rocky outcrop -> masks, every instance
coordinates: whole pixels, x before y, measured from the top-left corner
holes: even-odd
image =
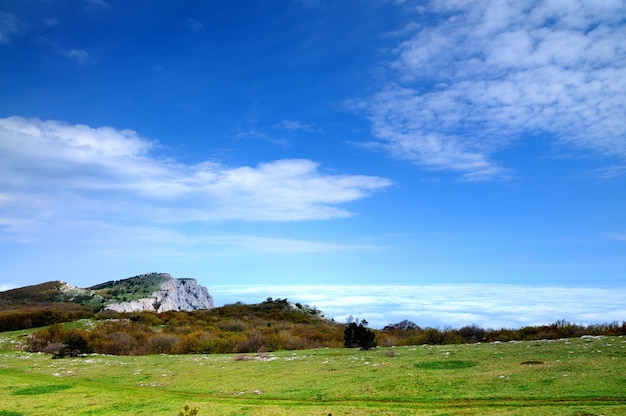
[[[209,309],[214,308],[214,302],[206,287],[199,285],[195,279],[176,279],[172,278],[162,283],[159,290],[152,293],[152,297],[140,299],[128,302],[124,302],[107,305],[105,309],[121,312],[129,312],[152,311],[162,312],[167,311],[191,311],[201,309]]]
[[[177,311],[188,311],[200,309],[209,309],[214,307],[213,299],[206,287],[198,285],[196,279],[173,279],[166,282],[161,285],[161,289],[156,295],[162,295],[159,301],[160,303],[158,310],[159,312],[172,310]]]

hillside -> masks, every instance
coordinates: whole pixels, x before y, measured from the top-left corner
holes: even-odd
[[[118,302],[123,302],[150,297],[152,293],[158,290],[162,283],[172,279],[172,275],[165,273],[150,273],[116,281],[110,281],[87,288],[104,296]]]
[[[63,282],[57,281],[46,282],[46,283],[18,288],[2,292],[0,292],[0,310],[5,309],[11,309],[17,307],[31,306],[39,304],[48,304],[52,303],[63,302],[63,292],[61,289]]]
[[[195,279],[175,279],[168,273],[150,273],[116,281],[110,281],[83,289],[61,281],[54,281],[0,292],[0,310],[28,307],[51,306],[60,303],[73,303],[97,309],[115,309],[114,305],[132,302],[148,298],[149,309],[136,307],[127,311],[150,310],[155,302],[162,303],[166,297],[170,308],[161,310],[193,310],[213,307],[212,299],[204,287],[197,285]],[[189,306],[192,302],[187,301],[177,293],[181,289],[190,293],[193,298],[199,298],[198,307]],[[117,311],[125,311],[123,307]],[[179,299],[179,303],[172,299]]]
[[[65,282],[55,281],[0,292],[0,331],[30,328],[49,325],[53,323],[66,322],[88,316],[104,310],[113,310],[118,312],[161,311],[188,311],[202,309],[209,309],[214,307],[213,299],[206,288],[197,284],[196,279],[176,279],[166,273],[150,273],[116,281],[110,281],[87,288],[79,288]]]
[[[157,273],[142,275],[118,281],[109,281],[86,289],[82,289],[61,281],[53,281],[9,290],[0,293],[0,310],[11,309],[25,307],[48,306],[59,303],[73,303],[83,305],[95,305],[104,306],[105,304],[116,303],[150,296],[152,292],[158,290],[160,284],[172,278],[169,274]]]

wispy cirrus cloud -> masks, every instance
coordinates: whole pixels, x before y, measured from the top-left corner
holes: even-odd
[[[199,19],[195,18],[187,18],[184,23],[186,28],[191,31],[196,32],[203,30],[205,26],[204,25]]]
[[[377,246],[358,244],[350,244],[283,237],[261,236],[252,234],[224,233],[204,228],[197,230],[181,230],[174,227],[165,227],[161,224],[121,226],[107,223],[94,223],[89,224],[90,228],[98,231],[81,239],[81,245],[90,247],[91,251],[106,250],[105,257],[116,258],[131,252],[146,258],[160,258],[167,257],[179,259],[257,255],[271,255],[275,254],[288,255],[315,253],[359,252],[377,250]],[[81,234],[71,229],[72,225],[61,224],[66,230],[71,230],[74,235]],[[119,235],[125,235],[124,239],[120,240]]]
[[[103,0],[84,0],[84,2],[88,5],[92,6],[105,7],[109,7],[109,3]]]
[[[41,36],[36,39],[40,44],[48,48],[58,55],[74,61],[81,64],[87,64],[95,62],[93,58],[89,54],[85,49],[76,48],[68,49],[62,46],[56,41],[46,36]]]
[[[289,130],[293,130],[314,131],[313,127],[309,124],[296,120],[285,119],[278,122],[273,126],[276,129]]]
[[[5,12],[0,12],[0,44],[9,44],[11,37],[19,33],[21,29],[22,25],[20,21],[14,14]]]
[[[626,242],[626,231],[622,232],[615,232],[609,233],[609,237],[615,240],[622,241]]]
[[[67,57],[79,63],[84,64],[91,63],[94,61],[93,60],[90,56],[85,50],[81,49],[69,49],[71,50],[64,51],[63,54]]]
[[[263,237],[251,235],[213,235],[203,241],[207,244],[218,245],[222,247],[234,247],[239,250],[244,249],[252,252],[275,253],[308,253],[331,252],[354,251],[363,251],[376,249],[376,247],[364,245],[334,244],[326,242],[301,240],[289,238]]]
[[[626,175],[626,165],[612,165],[601,168],[599,168],[592,172],[592,175],[599,178],[606,179],[616,178],[621,176]]]
[[[211,161],[191,165],[152,156],[159,143],[141,138],[133,131],[107,127],[95,128],[52,121],[9,117],[0,120],[0,203],[3,225],[14,232],[31,230],[39,224],[85,221],[108,221],[115,223],[141,220],[160,224],[233,220],[271,222],[332,219],[353,215],[340,205],[364,198],[390,185],[390,180],[374,176],[326,174],[318,163],[303,159],[285,159],[261,163],[255,166],[227,166]]]
[[[486,2],[480,1],[450,2],[432,1],[419,9],[433,24],[411,24],[397,33],[404,36],[393,52],[393,58],[389,64],[390,78],[386,86],[368,99],[352,104],[370,117],[375,142],[369,145],[384,149],[395,157],[409,160],[427,169],[457,171],[467,180],[484,180],[498,178],[507,174],[507,168],[497,160],[497,152],[528,135],[547,133],[557,146],[609,158],[626,158],[626,124],[623,116],[626,112],[626,29],[623,23],[626,7],[623,2],[540,2],[529,0],[516,2]]]

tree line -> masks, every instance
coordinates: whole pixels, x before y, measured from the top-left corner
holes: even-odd
[[[585,325],[571,323],[564,320],[560,320],[548,325],[528,326],[516,329],[501,328],[497,329],[484,329],[476,325],[465,326],[458,329],[449,327],[439,328],[422,328],[409,320],[404,321],[384,327],[377,335],[377,343],[382,346],[403,345],[442,344],[459,344],[463,343],[525,341],[534,340],[569,338],[579,337],[584,335],[605,336],[615,336],[626,335],[626,321],[599,324]]]

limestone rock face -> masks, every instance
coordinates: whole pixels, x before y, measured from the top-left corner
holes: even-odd
[[[152,297],[140,299],[128,302],[124,302],[107,305],[105,309],[121,312],[129,312],[152,311],[162,312],[167,311],[191,311],[201,309],[209,309],[214,308],[214,302],[206,287],[199,285],[195,279],[175,279],[173,278],[162,283],[159,290],[152,293]]]
[[[160,291],[156,292],[157,299],[160,303],[158,310],[160,312],[172,310],[177,311],[190,311],[200,309],[209,309],[214,307],[213,299],[206,287],[198,285],[196,279],[173,279],[162,283]]]
[[[158,310],[154,307],[157,305],[156,298],[144,298],[142,299],[135,300],[128,302],[123,302],[112,304],[107,305],[105,309],[114,311],[119,312],[132,312],[153,311]]]

